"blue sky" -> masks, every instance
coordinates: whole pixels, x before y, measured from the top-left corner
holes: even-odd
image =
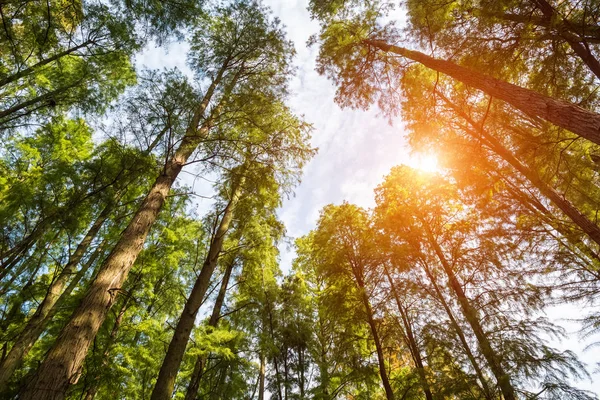
[[[340,109],[334,102],[335,89],[332,83],[315,71],[316,46],[308,49],[306,43],[311,34],[318,33],[318,24],[310,19],[307,9],[308,0],[263,0],[286,27],[288,37],[295,43],[297,73],[291,83],[292,94],[288,103],[297,114],[304,115],[305,119],[314,125],[312,145],[320,149],[316,157],[306,166],[301,183],[296,189],[293,197],[285,200],[279,214],[287,229],[288,236],[293,239],[305,234],[314,227],[321,208],[327,204],[347,201],[365,207],[374,206],[373,190],[383,179],[392,166],[403,163],[412,164],[416,162],[406,145],[401,118],[397,119],[391,126],[384,117],[378,117],[376,108],[366,111]],[[592,367],[600,358],[600,351],[596,348],[584,349],[591,340],[581,340],[575,332],[578,326],[567,319],[581,317],[583,310],[572,306],[563,306],[550,309],[548,317],[566,328],[570,337],[555,346],[576,351],[584,362]],[[173,43],[166,52],[162,49],[150,48],[137,58],[138,65],[154,68],[169,68],[176,67],[183,71],[189,71],[185,64],[186,45],[181,43]],[[193,185],[196,192],[204,196],[211,196],[211,183],[193,178],[191,174],[184,175],[181,180],[188,185]],[[289,270],[294,254],[287,244],[281,244],[281,266],[284,271]],[[600,374],[594,374],[591,381],[582,381],[577,386],[600,393]],[[211,202],[205,199],[198,199],[197,207],[199,215],[210,208]]]

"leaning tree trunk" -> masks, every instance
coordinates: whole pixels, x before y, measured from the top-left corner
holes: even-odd
[[[36,310],[15,342],[7,356],[0,364],[0,388],[6,383],[33,346],[55,313],[54,309],[61,295],[69,280],[75,272],[78,265],[87,250],[113,209],[112,203],[104,208],[70,257],[67,263],[58,276],[50,285],[48,289],[45,297]]]
[[[394,400],[395,398],[385,366],[385,359],[381,342],[375,321],[373,315],[373,311],[366,290],[362,275],[352,267],[352,271],[357,283],[367,320],[376,348],[380,376],[386,395],[387,400]]]
[[[426,275],[432,284],[437,297],[449,318],[451,324],[454,329],[473,368],[481,384],[484,395],[486,399],[491,400],[493,399],[493,395],[484,374],[471,349],[464,333],[461,327],[455,317],[450,307],[446,301],[439,287],[435,278],[424,260],[423,262]]]
[[[86,354],[115,299],[142,248],[146,238],[161,209],[172,186],[181,170],[210,128],[213,121],[212,116],[206,119],[200,128],[200,123],[217,87],[220,83],[227,68],[227,62],[225,62],[210,85],[201,103],[196,110],[184,138],[172,159],[168,160],[161,175],[156,180],[131,221],[103,265],[78,308],[62,331],[32,380],[21,392],[21,400],[58,400],[63,399],[69,386],[76,383],[80,376]]]
[[[225,238],[234,214],[234,210],[241,196],[245,177],[241,176],[233,185],[231,197],[223,213],[219,226],[211,243],[204,264],[184,307],[160,370],[151,398],[153,400],[166,400],[171,398],[174,389],[176,377],[184,355],[198,311],[210,284],[210,281],[219,258]]]
[[[531,90],[497,79],[446,60],[442,60],[431,57],[423,53],[396,46],[377,40],[364,40],[364,43],[386,52],[393,53],[420,63],[426,67],[445,74],[469,86],[479,89],[491,96],[503,100],[533,118],[541,118],[570,131],[595,143],[600,145],[600,114],[595,113],[568,102],[552,98]]]
[[[575,31],[569,22],[560,15],[552,5],[545,0],[531,0],[532,3],[541,10],[549,27],[556,29],[560,36],[563,37],[575,53],[588,67],[592,71],[596,77],[600,78],[600,63],[594,56],[590,50],[574,32]]]
[[[232,260],[227,266],[223,276],[219,290],[208,325],[209,327],[213,328],[217,327],[228,286],[231,275],[235,264],[235,260]],[[199,355],[197,358],[191,378],[186,393],[185,400],[194,400],[197,395],[205,364],[207,360],[205,356]]]
[[[600,246],[600,227],[589,219],[567,200],[540,178],[533,170],[529,168],[519,160],[496,138],[485,129],[481,127],[457,106],[441,93],[436,91],[448,106],[452,108],[456,113],[471,125],[474,129],[464,128],[464,132],[476,139],[485,138],[486,142],[490,149],[508,163],[521,174],[546,197],[554,204],[580,228],[591,239]]]
[[[465,318],[471,327],[477,339],[480,349],[497,381],[505,400],[517,400],[514,388],[509,377],[504,368],[499,357],[493,348],[482,326],[476,310],[472,305],[453,271],[440,246],[427,225],[424,226],[427,234],[427,240],[432,247],[441,264],[444,271],[448,278],[448,285],[455,294],[460,305]]]
[[[407,313],[399,298],[395,285],[389,272],[387,266],[383,265],[384,271],[387,278],[394,299],[401,316],[405,331],[405,339],[412,355],[421,383],[425,396],[427,400],[434,400],[431,391],[425,372],[424,366],[419,348]]]

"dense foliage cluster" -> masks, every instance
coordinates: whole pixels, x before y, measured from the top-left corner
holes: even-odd
[[[7,0],[0,7],[0,398],[37,399],[388,399],[584,399],[598,398],[577,385],[591,373],[573,351],[556,348],[565,331],[547,316],[554,305],[595,306],[600,298],[600,61],[600,1],[498,0],[311,0],[309,10],[322,29],[309,41],[318,48],[317,70],[335,83],[339,105],[367,109],[374,104],[390,119],[401,114],[413,150],[437,152],[442,166],[439,172],[424,172],[405,166],[396,166],[375,190],[375,207],[368,210],[349,203],[324,207],[314,230],[296,240],[292,271],[281,272],[278,247],[286,236],[276,211],[298,183],[303,167],[316,152],[309,144],[312,127],[286,105],[294,49],[279,21],[258,1],[142,0]],[[163,46],[174,40],[187,41],[190,77],[177,70],[135,70],[134,58],[150,45]],[[191,206],[199,194],[183,175],[214,181],[209,212],[198,216]],[[597,334],[600,314],[593,311],[572,316],[582,335]],[[399,11],[407,21],[395,21]]]

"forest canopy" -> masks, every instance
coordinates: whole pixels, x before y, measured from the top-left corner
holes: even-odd
[[[339,399],[434,400],[599,399],[598,360],[585,364],[581,348],[593,356],[600,339],[600,2],[592,0],[311,0],[291,8],[308,40],[299,43],[280,19],[284,0],[8,0],[0,3],[0,376],[0,398],[29,400],[96,399],[153,399],[328,400]],[[341,177],[326,159],[359,160],[351,145],[374,112],[406,146],[400,149],[386,142],[380,150],[406,160],[418,153],[421,163],[397,163],[368,188],[366,205],[348,198],[307,211],[308,196],[328,199]],[[324,141],[319,139],[333,115],[311,120],[295,100],[303,90],[311,96],[310,107],[337,111],[353,126]],[[297,204],[296,220],[282,217],[289,204]],[[381,132],[363,132],[370,142],[381,140]],[[146,64],[150,53],[170,58]],[[309,179],[311,194],[297,195]],[[376,149],[365,142],[363,153]]]

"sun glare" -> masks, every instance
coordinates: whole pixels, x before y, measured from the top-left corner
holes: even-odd
[[[437,155],[428,153],[430,154],[415,154],[411,159],[411,166],[422,171],[429,172],[437,172],[439,171]]]

